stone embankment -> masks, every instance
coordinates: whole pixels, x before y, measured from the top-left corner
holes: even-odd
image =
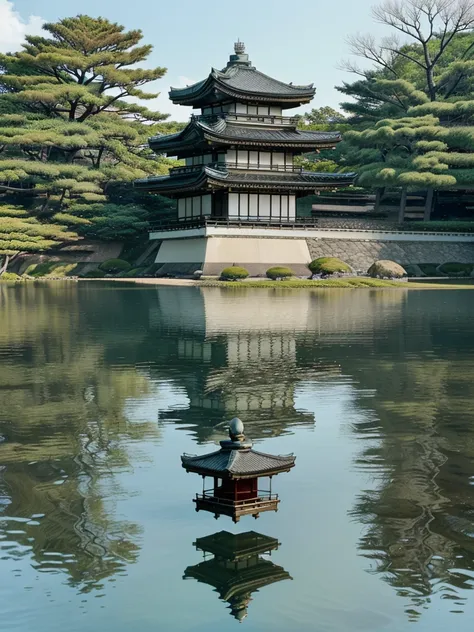
[[[366,270],[375,260],[386,259],[391,260],[404,265],[426,263],[442,264],[447,262],[474,263],[474,242],[438,241],[421,240],[405,241],[393,241],[387,236],[387,240],[373,239],[346,239],[342,233],[340,239],[321,237],[307,240],[310,255],[312,259],[327,256],[340,258],[357,270]]]

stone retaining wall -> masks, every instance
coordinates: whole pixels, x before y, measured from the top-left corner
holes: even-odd
[[[340,258],[357,270],[365,270],[375,261],[381,259],[389,259],[401,264],[435,263],[440,264],[447,262],[474,263],[474,243],[446,243],[423,241],[376,241],[360,240],[326,239],[307,239],[310,255],[312,259],[324,256],[330,256]]]

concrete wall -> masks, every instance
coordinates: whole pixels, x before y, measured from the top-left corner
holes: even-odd
[[[439,264],[449,262],[474,263],[474,243],[437,242],[423,241],[373,241],[345,239],[307,239],[310,255],[312,259],[324,256],[332,256],[344,260],[356,270],[366,270],[375,261],[379,259],[389,259],[404,264],[435,263]]]
[[[306,239],[281,239],[216,237],[210,238],[198,237],[191,239],[172,239],[163,242],[157,254],[156,263],[163,264],[158,273],[192,274],[196,270],[200,269],[207,275],[218,275],[225,267],[235,265],[244,267],[253,275],[263,275],[269,267],[277,265],[290,266],[296,274],[307,274],[307,265],[311,259]]]

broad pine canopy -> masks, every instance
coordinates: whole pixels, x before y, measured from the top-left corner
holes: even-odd
[[[168,116],[146,108],[141,102],[155,98],[158,93],[145,90],[149,84],[164,76],[166,68],[141,68],[152,50],[151,45],[141,45],[142,34],[140,30],[125,31],[123,27],[103,19],[81,15],[44,25],[45,36],[28,36],[22,50],[14,54],[0,55],[0,206],[0,253],[40,250],[86,235],[103,239],[119,239],[145,230],[148,211],[134,203],[122,205],[111,202],[107,194],[114,182],[129,182],[149,174],[166,173],[172,161],[153,155],[147,145],[147,138],[165,128],[173,132],[173,124],[163,122]]]

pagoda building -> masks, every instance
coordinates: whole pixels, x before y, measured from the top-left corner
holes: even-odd
[[[307,172],[294,165],[294,156],[334,147],[342,139],[339,132],[314,131],[297,129],[298,117],[287,115],[286,110],[310,103],[316,93],[313,85],[300,86],[281,82],[262,73],[253,66],[242,43],[238,42],[224,70],[212,69],[207,78],[186,88],[171,88],[169,95],[174,104],[191,106],[199,111],[182,131],[174,134],[151,137],[149,144],[154,153],[177,157],[185,161],[185,165],[171,170],[169,175],[136,180],[136,188],[177,199],[176,220],[152,231],[150,238],[162,240],[156,261],[162,264],[161,272],[191,273],[198,269],[209,275],[219,273],[226,264],[246,265],[251,273],[263,273],[269,264],[284,264],[305,267],[310,260],[307,245],[295,242],[295,234],[285,243],[281,243],[287,236],[282,232],[275,233],[275,227],[294,229],[297,223],[296,198],[323,190],[353,184],[354,174]],[[244,234],[241,227],[270,227],[270,234]],[[262,237],[276,237],[279,241],[262,243]],[[247,237],[244,244],[238,237]]]
[[[213,512],[217,519],[220,515],[228,515],[236,524],[242,516],[251,515],[256,519],[263,511],[277,511],[279,502],[278,495],[273,493],[271,487],[272,477],[280,473],[289,471],[295,464],[296,457],[292,455],[278,456],[252,450],[252,442],[245,438],[243,422],[235,417],[230,423],[229,432],[229,439],[220,442],[221,447],[218,451],[203,455],[190,455],[186,454],[181,457],[183,467],[186,471],[201,474],[203,481],[203,493],[195,495],[196,512],[201,510]],[[258,484],[261,477],[269,478],[269,490],[260,490]],[[213,488],[205,489],[205,478],[210,476],[213,480]]]
[[[252,599],[251,594],[268,585],[288,579],[292,579],[288,572],[282,567],[261,556],[278,549],[280,544],[277,539],[251,531],[234,535],[225,530],[210,536],[198,538],[194,544],[197,550],[201,551],[205,554],[210,553],[213,557],[193,566],[187,567],[184,573],[183,579],[195,579],[199,582],[213,586],[221,599],[229,604],[230,614],[240,622],[248,616],[248,605]]]

